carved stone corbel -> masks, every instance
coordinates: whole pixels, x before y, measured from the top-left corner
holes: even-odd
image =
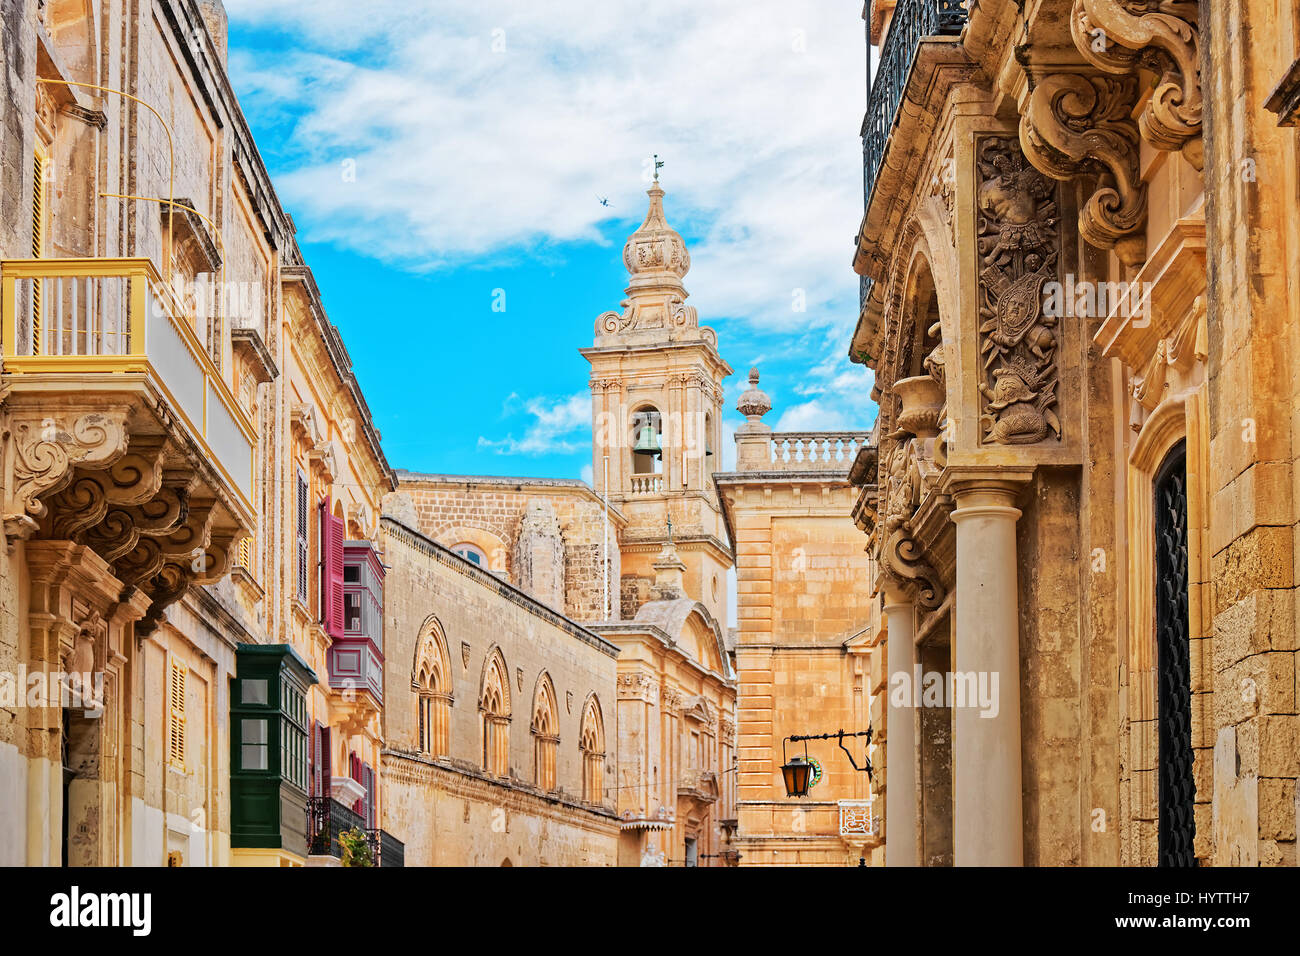
[[[20,537],[26,539],[38,528],[37,523],[49,510],[39,497],[64,489],[73,479],[75,466],[91,469],[106,467],[121,457],[127,449],[126,407],[95,411],[77,410],[57,411],[15,410],[11,418],[8,486],[11,490],[4,512],[5,531],[9,543]]]
[[[147,637],[166,619],[164,610],[183,596],[194,581],[194,573],[186,563],[168,560],[164,563],[157,573],[152,576],[143,589],[152,599],[145,616],[134,626],[137,639]]]
[[[133,436],[125,454],[114,462],[104,473],[104,487],[106,499],[110,504],[133,505],[143,504],[153,498],[162,486],[164,475],[164,454],[167,440],[160,436]]]
[[[913,595],[920,607],[933,610],[942,602],[945,592],[937,573],[922,555],[919,547],[912,538],[911,521],[920,503],[924,478],[918,461],[917,440],[903,431],[895,436],[896,444],[889,457],[882,479],[884,490],[884,518],[874,530],[875,537],[882,542],[878,557],[882,572],[897,581],[902,589]]]
[[[99,477],[77,471],[68,486],[48,497],[46,503],[47,513],[43,524],[47,525],[47,532],[43,532],[43,536],[55,539],[64,539],[83,544],[83,532],[101,522],[108,509],[108,502],[103,483]]]
[[[884,543],[881,556],[881,565],[884,572],[893,577],[903,590],[912,595],[921,609],[934,610],[940,606],[946,594],[937,572],[922,556],[919,546],[904,530],[900,529],[893,532]]]
[[[1199,71],[1200,57],[1199,17],[1196,0],[1075,0],[1071,15],[1071,33],[1077,49],[1092,65],[1114,75],[1134,74],[1141,65],[1159,74],[1157,83],[1137,122],[1141,135],[1155,148],[1168,151],[1181,151],[1197,170],[1203,169],[1202,111],[1203,105]]]
[[[1145,241],[1142,234],[1147,212],[1147,189],[1140,176],[1138,127],[1129,117],[1135,101],[1136,81],[1132,76],[1120,77],[1074,73],[1054,73],[1037,81],[1020,124],[1020,142],[1025,155],[1036,168],[1052,178],[1063,181],[1096,167],[1104,174],[1097,188],[1079,213],[1079,230],[1084,239],[1096,247],[1114,250],[1124,264],[1135,265],[1145,260]]]

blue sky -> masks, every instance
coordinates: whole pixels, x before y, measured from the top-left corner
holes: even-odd
[[[862,201],[859,127],[864,97],[861,0],[665,0],[625,3],[411,0],[228,0],[230,75],[333,321],[340,327],[393,466],[425,471],[590,479],[588,367],[576,350],[591,343],[596,315],[619,307],[627,277],[621,259],[622,242],[644,217],[650,155],[660,153],[667,217],[691,246],[692,268],[684,281],[703,322],[718,329],[720,351],[737,372],[726,382],[726,427],[740,424],[733,406],[754,363],[775,406],[765,420],[779,430],[868,427],[874,420],[869,373],[844,357],[857,310],[857,282],[850,265]]]

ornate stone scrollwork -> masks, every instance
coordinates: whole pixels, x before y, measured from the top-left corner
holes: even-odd
[[[74,478],[74,466],[105,467],[125,454],[128,438],[125,423],[127,415],[125,408],[103,411],[42,412],[38,411],[15,412],[11,420],[12,466],[11,492],[4,515],[6,535],[10,541],[17,537],[29,537],[48,509],[39,496],[61,491]]]
[[[97,478],[79,472],[65,488],[51,496],[47,512],[49,528],[49,537],[83,542],[82,532],[96,525],[107,512],[108,504],[103,485]]]
[[[1056,410],[1058,377],[1056,317],[1044,313],[1044,285],[1055,279],[1059,251],[1056,185],[1027,163],[1013,139],[992,136],[979,143],[978,228],[980,338],[985,381],[981,381],[983,441],[1004,444],[1037,443],[1053,433],[1059,439],[1062,432]]]
[[[1079,215],[1079,230],[1084,239],[1099,248],[1114,249],[1124,263],[1134,265],[1146,258],[1142,233],[1147,211],[1147,191],[1139,172],[1139,136],[1137,126],[1129,117],[1135,101],[1135,78],[1060,72],[1040,79],[1030,96],[1028,107],[1020,122],[1020,142],[1025,154],[1037,169],[1057,180],[1067,180],[1095,164],[1105,174],[1098,188],[1086,202]]]
[[[915,593],[918,605],[927,609],[937,608],[946,594],[935,570],[924,559],[919,547],[912,538],[912,520],[921,501],[924,478],[918,453],[918,440],[900,432],[885,469],[885,487],[880,559],[883,569]]]
[[[1140,66],[1146,66],[1160,76],[1137,122],[1142,136],[1158,150],[1180,150],[1197,169],[1203,168],[1202,118],[1203,104],[1199,73],[1200,47],[1198,8],[1195,0],[1075,0],[1071,16],[1071,30],[1076,47],[1089,62],[1108,73],[1122,75],[1133,73]]]
[[[698,326],[698,312],[695,307],[687,305],[682,297],[673,297],[667,302],[672,325],[679,327],[689,327]]]
[[[152,575],[144,588],[151,598],[151,603],[145,615],[135,626],[136,637],[144,637],[151,633],[165,618],[165,609],[183,596],[194,581],[195,576],[192,570],[184,563],[166,560],[156,574]]]
[[[135,549],[141,535],[128,509],[123,507],[116,507],[109,510],[102,520],[85,534],[85,543],[110,564],[114,564],[122,557]]]
[[[159,436],[132,437],[126,453],[114,462],[103,474],[105,495],[108,502],[115,504],[138,505],[147,502],[155,496],[163,485],[163,459],[165,440]]]
[[[138,537],[135,546],[114,563],[114,574],[127,588],[140,587],[161,570],[166,560],[159,539],[148,537]]]

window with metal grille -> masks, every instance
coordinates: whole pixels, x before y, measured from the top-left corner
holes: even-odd
[[[1157,689],[1159,762],[1158,787],[1158,863],[1163,866],[1195,866],[1195,787],[1191,724],[1191,694],[1186,467],[1186,446],[1181,441],[1168,455],[1155,477],[1155,604],[1158,684]]]
[[[184,662],[174,657],[170,660],[169,698],[169,713],[167,743],[168,764],[181,770],[185,769],[186,753],[186,680],[187,672]]]
[[[297,562],[297,598],[305,604],[308,600],[309,590],[309,564],[310,560],[309,537],[310,512],[309,503],[309,490],[306,476],[299,470],[297,476],[296,498],[297,518],[296,538]]]

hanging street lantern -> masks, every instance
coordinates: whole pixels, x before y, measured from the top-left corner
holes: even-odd
[[[791,797],[803,797],[807,795],[812,777],[813,766],[808,757],[806,743],[804,747],[805,752],[802,756],[798,755],[791,758],[786,757],[786,742],[793,738],[786,738],[783,742],[783,764],[782,769],[787,795]]]
[[[834,733],[814,735],[792,735],[784,738],[782,745],[784,762],[781,768],[788,797],[805,797],[811,785],[820,780],[821,767],[807,755],[807,742],[811,740],[836,740],[856,771],[868,773],[868,779],[872,778],[873,768],[869,758],[864,758],[864,766],[859,767],[852,753],[844,743],[844,738],[865,737],[868,748],[875,732],[871,728],[863,732],[848,732],[841,730]],[[787,758],[786,744],[791,741],[804,743],[804,755]]]

